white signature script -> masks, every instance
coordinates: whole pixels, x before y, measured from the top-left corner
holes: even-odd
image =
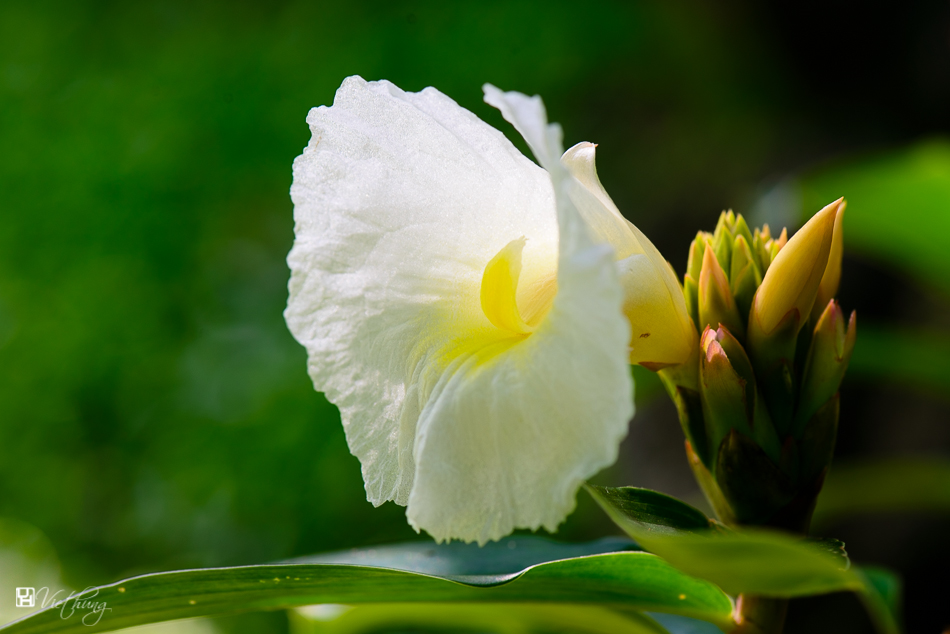
[[[105,601],[96,601],[99,592],[98,588],[91,586],[79,593],[70,592],[66,598],[59,599],[60,594],[67,591],[59,589],[51,594],[48,587],[37,588],[36,594],[38,599],[41,592],[43,596],[41,607],[45,609],[50,606],[59,608],[61,618],[65,620],[82,613],[81,621],[84,625],[93,626],[99,623],[104,613],[112,611]]]

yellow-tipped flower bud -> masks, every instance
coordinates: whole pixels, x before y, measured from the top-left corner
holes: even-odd
[[[819,285],[818,293],[812,311],[812,322],[816,323],[830,301],[836,294],[840,284],[843,256],[843,234],[842,229],[844,213],[846,208],[846,201],[843,201],[836,216],[829,258]]]
[[[763,335],[771,334],[791,311],[797,311],[800,327],[803,317],[809,316],[829,259],[836,218],[844,203],[843,198],[827,206],[812,217],[784,246],[780,246],[766,274],[753,302],[750,321],[750,331],[758,330]]]
[[[779,237],[770,241],[767,245],[769,249],[771,261],[774,261],[779,251],[784,247],[788,240],[787,232],[787,228],[783,227],[782,231]]]
[[[806,533],[815,500],[832,459],[839,415],[838,389],[853,349],[856,331],[854,315],[847,324],[838,304],[831,299],[839,286],[841,271],[843,198],[818,211],[790,240],[785,228],[775,237],[767,225],[752,232],[741,215],[723,211],[713,233],[699,232],[691,246],[683,287],[690,316],[703,333],[692,356],[681,365],[660,371],[662,381],[675,402],[686,438],[687,453],[695,476],[722,520],[730,524],[764,525]]]
[[[687,311],[694,324],[698,324],[699,320],[698,305],[698,286],[707,240],[712,238],[711,234],[700,231],[690,246],[686,272],[684,276],[683,287]]]
[[[731,288],[739,313],[744,323],[748,318],[754,296],[762,280],[762,275],[748,241],[744,235],[737,232],[732,250],[732,255],[730,276]]]
[[[828,262],[836,217],[844,201],[839,199],[818,212],[785,244],[781,245],[785,233],[777,240],[772,241],[771,250],[779,249],[771,263],[755,296],[750,314],[747,332],[748,349],[776,428],[780,435],[787,433],[791,427],[796,396],[796,369],[794,361],[799,332],[810,317],[818,288]]]

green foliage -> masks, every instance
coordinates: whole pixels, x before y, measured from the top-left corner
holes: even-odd
[[[731,594],[749,594],[771,597],[795,597],[843,591],[854,591],[861,597],[882,633],[899,632],[896,617],[896,579],[876,569],[871,575],[851,565],[841,543],[834,540],[808,540],[780,532],[761,529],[732,530],[710,524],[710,528],[700,528],[697,519],[698,510],[673,498],[651,491],[635,488],[587,487],[618,526],[649,551],[656,553],[684,572],[696,577],[710,580]]]
[[[0,207],[0,514],[38,525],[61,554],[64,578],[75,588],[147,570],[266,561],[318,550],[411,537],[401,508],[366,504],[357,462],[347,453],[336,409],[311,390],[302,349],[289,336],[280,316],[286,297],[285,255],[291,243],[290,162],[307,142],[306,111],[330,101],[343,76],[387,77],[410,91],[433,84],[493,124],[501,118],[479,100],[482,82],[544,95],[553,119],[563,122],[568,141],[599,141],[600,175],[618,203],[681,269],[669,225],[689,225],[737,199],[777,165],[786,166],[801,128],[784,118],[800,88],[773,59],[761,31],[748,14],[664,2],[570,7],[541,2],[386,5],[293,2],[266,4],[173,1],[164,3],[22,2],[0,3]],[[947,143],[940,141],[806,175],[803,190],[809,211],[842,194],[849,196],[846,247],[901,267],[938,288],[947,288]],[[856,377],[898,379],[940,394],[950,393],[950,342],[945,333],[873,330],[865,325],[851,365]],[[816,516],[946,505],[927,473],[902,468],[878,483],[880,497],[855,484],[836,494],[837,465]],[[52,548],[36,530],[11,520],[0,531],[24,562],[16,580],[0,574],[1,583],[40,583],[59,574]],[[655,375],[638,370],[638,398],[656,389]],[[749,297],[736,268],[736,299]]]
[[[66,580],[77,588],[148,570],[258,562],[329,549],[413,538],[401,508],[366,504],[358,463],[347,451],[337,411],[311,388],[303,349],[292,340],[282,320],[288,274],[284,259],[292,241],[291,162],[310,139],[305,116],[314,105],[329,104],[344,77],[388,78],[409,91],[433,85],[504,131],[500,114],[480,101],[483,82],[543,96],[553,119],[563,123],[568,142],[599,141],[600,174],[617,201],[653,239],[659,219],[681,209],[705,210],[710,197],[723,200],[738,180],[755,178],[769,149],[763,131],[784,129],[767,115],[770,96],[749,99],[750,91],[774,88],[756,32],[711,9],[684,10],[665,4],[552,5],[543,1],[385,4],[288,2],[256,3],[170,1],[157,4],[11,0],[0,4],[0,417],[0,513],[39,526],[59,551]],[[589,537],[599,533],[597,516],[573,520],[560,534]],[[663,134],[656,135],[656,112],[663,112]]]
[[[328,563],[298,563],[191,570],[145,575],[103,586],[78,595],[75,600],[94,597],[112,610],[95,625],[85,625],[79,617],[62,619],[60,607],[52,607],[0,630],[6,634],[34,634],[106,631],[117,628],[174,619],[296,607],[315,604],[418,602],[442,602],[591,604],[626,609],[672,613],[726,625],[731,621],[732,603],[728,596],[711,583],[686,576],[655,555],[642,552],[601,552],[607,548],[620,546],[616,541],[596,542],[585,547],[592,555],[563,559],[558,555],[575,555],[584,546],[527,540],[528,561],[544,554],[548,560],[513,572],[484,574],[485,569],[510,569],[514,561],[508,551],[517,549],[520,538],[507,540],[487,549],[459,546],[442,549],[429,543],[324,555],[317,558]],[[366,565],[377,560],[386,564],[402,561],[403,569]],[[449,570],[450,574],[438,574],[432,570]],[[634,623],[648,622],[634,616]]]
[[[648,489],[632,487],[604,487],[587,485],[586,489],[617,524],[635,540],[650,542],[652,538],[667,535],[680,536],[702,534],[712,528],[717,529],[720,525],[706,517],[701,511],[673,497]]]

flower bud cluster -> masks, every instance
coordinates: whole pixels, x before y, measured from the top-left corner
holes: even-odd
[[[683,287],[688,312],[701,335],[691,360],[659,373],[676,404],[687,439],[687,451],[698,480],[723,521],[734,524],[769,525],[806,533],[814,504],[832,457],[838,422],[838,391],[855,342],[856,329],[854,312],[848,320],[834,298],[841,275],[843,199],[823,208],[790,239],[784,229],[774,238],[768,226],[750,230],[743,216],[724,211],[713,233],[699,232],[691,245]]]

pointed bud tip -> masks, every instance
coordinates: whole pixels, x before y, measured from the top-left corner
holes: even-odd
[[[843,219],[845,210],[848,202],[842,198],[832,204],[838,205],[833,227],[832,241],[827,264],[820,283],[815,305],[812,312],[812,321],[817,321],[827,302],[837,294],[840,285],[843,257]]]
[[[710,282],[720,283],[723,281],[728,284],[725,274],[717,259],[711,242],[707,241],[704,251],[700,275],[700,280],[706,279]],[[704,284],[701,280],[700,285]]]
[[[710,244],[707,243],[707,247],[703,257],[703,263],[699,278],[698,293],[698,314],[701,326],[709,326],[718,327],[719,324],[724,323],[740,332],[742,324],[730,286],[728,278]]]
[[[839,213],[843,211],[847,204],[844,196],[827,205],[814,215],[806,224],[806,226],[813,221],[832,227]]]
[[[784,316],[793,309],[797,309],[800,315],[809,316],[817,296],[820,282],[824,274],[830,253],[835,220],[845,199],[841,198],[825,207],[816,214],[780,248],[766,274],[756,296],[753,309],[759,326],[765,334],[772,332]],[[783,231],[779,243],[787,234]]]
[[[787,227],[783,227],[780,235],[774,242],[778,249],[781,249],[788,241],[788,236]]]

